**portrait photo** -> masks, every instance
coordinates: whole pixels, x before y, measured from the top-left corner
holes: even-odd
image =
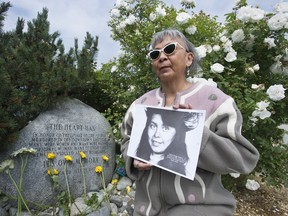
[[[187,178],[193,180],[195,175],[199,155],[205,119],[205,110],[180,109],[174,110],[170,108],[162,107],[155,107],[140,105],[136,105],[135,114],[135,121],[133,125],[130,142],[127,153],[129,156],[148,163],[171,172]]]

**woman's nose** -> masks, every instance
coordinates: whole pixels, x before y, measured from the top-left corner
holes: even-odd
[[[163,52],[165,51],[161,51],[160,54],[159,61],[164,61],[162,60],[167,59],[167,57],[165,53]]]
[[[160,137],[161,132],[159,131],[161,130],[157,129],[156,130],[154,134],[154,137]]]

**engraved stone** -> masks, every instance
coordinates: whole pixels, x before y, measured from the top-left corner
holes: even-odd
[[[22,148],[32,148],[37,150],[36,154],[22,154],[13,158],[15,166],[10,172],[19,186],[21,164],[25,162],[26,155],[28,159],[27,165],[24,171],[22,187],[24,197],[29,206],[36,207],[33,203],[51,205],[55,200],[58,193],[62,191],[68,191],[64,173],[65,167],[70,191],[73,198],[80,197],[84,191],[84,182],[82,174],[83,169],[86,181],[87,193],[102,188],[101,178],[101,174],[95,172],[95,166],[102,166],[106,183],[110,182],[114,171],[115,159],[115,144],[111,136],[111,127],[105,118],[97,111],[91,107],[76,99],[63,99],[41,114],[24,128],[20,132],[18,140],[4,149],[0,149],[0,163],[10,158],[11,153]],[[13,196],[17,196],[16,190],[8,176],[4,171],[0,175],[0,189],[6,194]],[[51,174],[55,168],[59,171],[58,177],[60,187],[53,189],[51,178],[54,175],[48,175],[48,169],[52,170]],[[81,169],[80,157],[79,151],[86,153],[86,158],[81,160],[83,165]],[[47,153],[53,153],[57,156],[53,159],[47,159]],[[72,161],[67,161],[63,158],[66,154],[72,157]],[[102,159],[102,155],[106,155],[109,159],[107,162]]]

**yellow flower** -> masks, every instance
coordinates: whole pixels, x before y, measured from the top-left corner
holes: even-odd
[[[84,159],[86,158],[86,154],[84,152],[80,151],[79,153],[81,158]]]
[[[69,155],[65,155],[64,157],[66,161],[72,161],[72,157]]]
[[[131,190],[131,187],[130,186],[126,186],[126,190],[128,194]]]
[[[95,171],[95,172],[100,173],[102,172],[102,166],[96,166]]]
[[[59,173],[60,172],[56,169],[53,169],[54,173],[54,175],[58,175]]]
[[[49,168],[47,171],[48,176],[49,175],[51,175],[51,170]]]
[[[111,184],[114,185],[118,183],[118,179],[112,179]]]
[[[50,152],[47,154],[47,158],[50,159],[54,159],[56,156],[56,154]]]
[[[107,162],[109,159],[106,155],[102,155],[102,159]]]

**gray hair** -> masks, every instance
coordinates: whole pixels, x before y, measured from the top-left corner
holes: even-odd
[[[174,39],[176,38],[181,40],[184,44],[185,48],[187,52],[191,52],[193,55],[193,61],[191,65],[188,69],[188,71],[192,71],[197,70],[199,59],[197,52],[194,45],[187,39],[183,33],[178,30],[174,29],[166,29],[156,33],[153,37],[150,44],[153,50],[155,48],[156,44],[161,43],[164,39],[164,38],[168,36],[169,37],[172,39]]]

